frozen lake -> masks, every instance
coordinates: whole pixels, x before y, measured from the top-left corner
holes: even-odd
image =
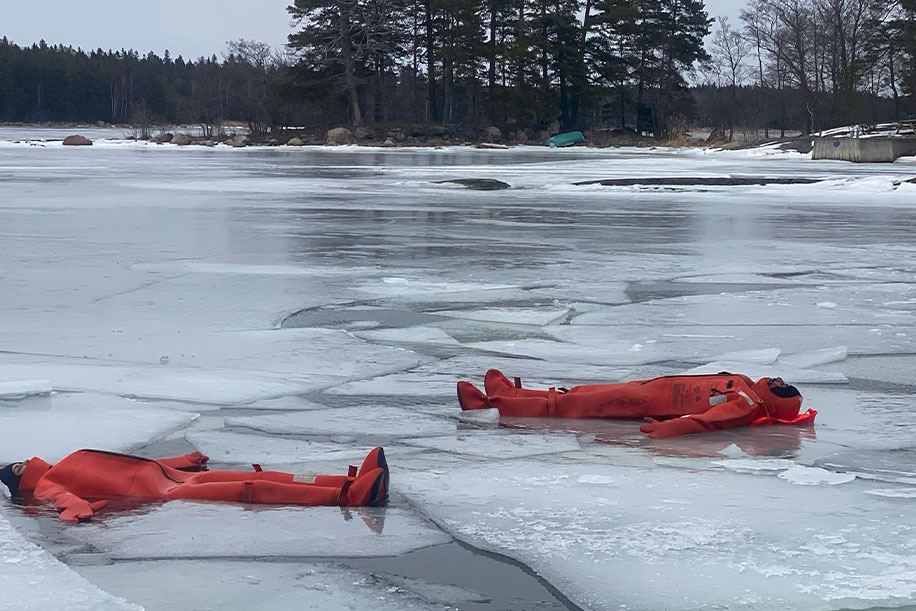
[[[13,609],[392,609],[678,609],[831,610],[905,607],[916,604],[916,188],[916,158],[885,165],[814,162],[799,154],[759,151],[541,149],[180,148],[115,141],[117,130],[78,130],[98,140],[91,148],[62,147],[60,130],[0,129],[0,465],[36,455],[52,462],[81,447],[95,447],[154,456],[200,449],[215,467],[341,473],[375,444],[384,444],[392,470],[392,504],[383,509],[293,508],[182,502],[105,510],[89,523],[66,527],[49,511],[0,503],[0,587]],[[806,407],[820,411],[814,428],[763,427],[667,440],[647,440],[634,422],[493,420],[487,412],[462,416],[455,399],[455,381],[481,382],[489,366],[541,387],[726,370],[783,377],[801,387]],[[601,178],[824,178],[813,185],[604,187],[573,184]],[[474,191],[436,181],[491,177],[512,185],[505,191]]]

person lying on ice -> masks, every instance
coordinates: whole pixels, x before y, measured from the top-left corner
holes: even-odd
[[[38,457],[8,465],[0,470],[0,479],[8,488],[13,498],[28,496],[51,503],[60,511],[59,520],[72,523],[87,519],[113,499],[130,499],[144,501],[185,499],[313,506],[381,506],[387,503],[389,471],[382,448],[376,446],[365,458],[359,470],[351,465],[347,476],[322,475],[308,476],[272,471],[264,471],[256,464],[254,472],[207,470],[208,457],[198,452],[178,457],[155,460],[98,450],[78,450],[52,466]]]
[[[756,382],[744,375],[724,372],[713,375],[691,375],[673,376],[615,384],[582,385],[567,389],[534,390],[523,388],[518,378],[512,383],[499,370],[491,369],[485,375],[485,394],[468,382],[460,381],[457,386],[459,404],[463,410],[494,408],[503,416],[534,417],[645,419],[647,423],[639,428],[651,438],[665,438],[737,427],[776,423],[797,424],[812,422],[817,412],[813,409],[799,415],[803,398],[797,388],[787,384],[780,378],[762,378]]]

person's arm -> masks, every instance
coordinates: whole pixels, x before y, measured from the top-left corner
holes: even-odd
[[[108,501],[104,500],[93,502],[87,501],[59,485],[53,485],[42,490],[40,498],[48,501],[60,511],[58,517],[62,522],[75,523],[89,519],[94,513],[107,505]]]
[[[207,465],[209,457],[197,451],[178,457],[156,459],[156,462],[168,467],[180,470],[189,471],[205,471],[208,469]]]
[[[704,413],[688,415],[670,420],[650,422],[641,426],[640,430],[645,433],[651,438],[667,438],[690,434],[704,433],[717,430],[747,426],[759,416],[762,408],[757,402],[742,393],[735,393],[725,402],[714,406]]]

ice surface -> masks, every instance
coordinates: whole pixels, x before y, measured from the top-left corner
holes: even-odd
[[[0,399],[6,399],[21,398],[26,396],[44,394],[49,394],[52,390],[50,381],[46,380],[19,380],[17,381],[0,382]]]
[[[779,358],[779,364],[798,368],[808,368],[844,360],[848,357],[848,349],[844,346],[837,346],[839,347],[826,348],[818,350],[790,355],[781,355]]]
[[[407,483],[411,498],[421,499],[423,509],[440,515],[457,535],[477,545],[523,559],[553,583],[574,589],[573,600],[588,607],[604,608],[608,591],[615,591],[615,604],[641,609],[670,608],[676,599],[678,609],[718,605],[729,607],[831,609],[842,603],[892,601],[914,595],[916,578],[901,569],[912,569],[912,526],[897,523],[889,532],[885,524],[885,509],[862,503],[862,489],[852,486],[794,486],[778,478],[716,472],[616,465],[609,473],[596,472],[596,466],[567,460],[560,466],[544,460],[523,474],[514,466],[469,467],[442,474],[420,474]],[[843,525],[826,518],[836,508],[847,507]],[[670,579],[679,567],[690,565],[691,579]],[[450,481],[449,493],[438,493],[443,479]]]
[[[31,364],[0,364],[0,377],[22,377],[29,374],[42,373],[51,377],[55,390],[118,394],[126,396],[205,403],[242,403],[275,396],[303,392],[310,387],[306,384],[297,384],[286,377],[275,374],[225,370],[205,370],[154,365],[137,366],[99,363],[90,365],[71,359],[43,359],[42,362]]]
[[[833,473],[823,469],[815,467],[815,468],[796,465],[781,473],[777,476],[796,485],[818,485],[823,484],[836,485],[850,482],[855,479],[855,475],[843,473]]]
[[[400,408],[365,406],[273,415],[226,418],[227,426],[243,427],[272,434],[325,435],[372,435],[406,437],[438,435],[455,430],[455,422],[447,418],[428,415]]]
[[[519,458],[566,452],[578,449],[580,445],[573,435],[507,435],[503,432],[469,431],[458,435],[404,440],[405,444],[463,455],[467,454],[494,459]]]
[[[146,611],[172,611],[176,609],[206,610],[232,607],[249,611],[285,611],[292,609],[307,611],[351,611],[357,609],[371,609],[381,611],[424,611],[441,610],[443,605],[469,598],[468,593],[454,589],[445,596],[439,591],[433,597],[421,584],[409,583],[383,574],[357,571],[331,562],[265,562],[261,563],[180,561],[169,562],[141,561],[105,566],[78,567],[78,571],[93,582],[102,584],[109,591],[143,604]]]
[[[336,470],[345,475],[347,463],[360,463],[370,448],[362,448],[345,445],[265,435],[235,433],[220,431],[190,432],[185,435],[186,439],[215,462],[249,465],[255,463],[261,464],[266,470],[275,466],[280,470],[289,470],[285,467],[291,464],[301,465],[305,470],[312,470],[315,462],[326,462],[338,465]]]
[[[559,309],[527,310],[503,308],[493,308],[483,310],[443,311],[439,314],[474,320],[543,326],[566,316],[568,309]]]
[[[809,383],[838,383],[842,384],[847,382],[846,378],[841,372],[823,371],[790,367],[777,364],[763,364],[752,361],[717,361],[684,371],[685,375],[708,374],[713,374],[724,371],[744,373],[754,380],[764,377],[781,377],[788,383],[794,384]]]
[[[143,607],[128,602],[99,589],[79,576],[38,546],[25,540],[6,518],[10,508],[2,508],[0,512],[0,547],[2,555],[2,569],[0,573],[0,586],[3,602],[0,606],[6,609],[24,611],[143,611]]]
[[[159,505],[146,506],[124,515],[104,516],[73,531],[72,535],[90,544],[113,559],[198,558],[317,557],[378,556],[395,555],[448,541],[449,537],[422,518],[405,509],[386,508],[291,507],[174,501]]]
[[[908,165],[822,162],[771,147],[747,151],[514,147],[507,150],[329,147],[244,149],[157,146],[101,140],[79,152],[50,142],[58,131],[0,127],[0,162],[4,175],[0,212],[0,383],[48,379],[56,394],[0,401],[0,451],[9,461],[37,453],[50,461],[84,445],[143,452],[198,446],[223,466],[260,462],[294,470],[339,472],[383,439],[392,467],[392,506],[370,512],[179,503],[106,511],[92,523],[71,529],[45,517],[17,519],[17,529],[52,550],[55,537],[76,537],[80,552],[59,554],[78,569],[103,589],[154,610],[239,600],[247,608],[425,608],[474,597],[442,587],[453,582],[420,584],[321,563],[316,557],[397,554],[450,539],[436,524],[476,546],[528,565],[576,604],[589,609],[839,609],[914,605],[916,598],[913,425],[916,286],[913,185],[900,184]],[[759,427],[667,440],[648,440],[633,422],[495,418],[493,412],[459,413],[454,382],[481,383],[490,366],[539,388],[729,369],[756,376],[777,375],[801,386],[806,406],[820,411],[813,427]],[[581,180],[669,176],[825,178],[821,184],[725,188],[631,189],[575,186]],[[0,563],[55,596],[71,592],[66,609],[106,599],[57,564],[17,562],[17,543],[0,549]],[[493,176],[514,186],[498,194],[441,188],[436,180]]]
[[[4,464],[37,456],[52,463],[79,449],[92,448],[126,452],[157,439],[162,439],[171,432],[185,427],[197,418],[197,414],[161,408],[154,404],[101,395],[64,393],[53,395],[49,410],[19,410],[0,407],[0,463]]]

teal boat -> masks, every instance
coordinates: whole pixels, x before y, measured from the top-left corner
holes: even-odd
[[[547,146],[554,148],[571,146],[586,141],[581,131],[574,131],[572,132],[562,133],[549,138],[546,142]]]

